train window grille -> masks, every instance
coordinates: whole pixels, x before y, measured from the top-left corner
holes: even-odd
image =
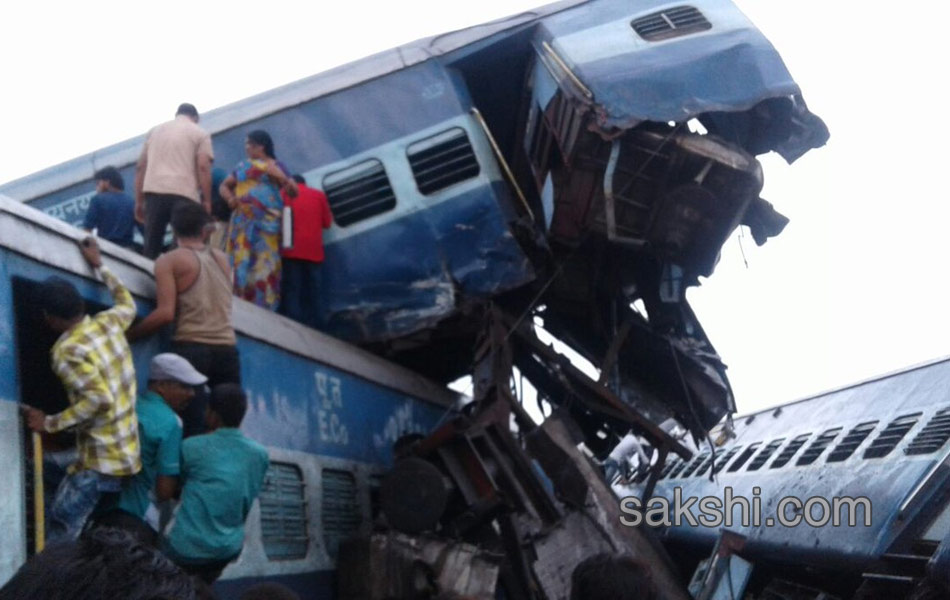
[[[749,464],[746,470],[749,471],[755,471],[761,468],[778,448],[783,444],[786,438],[779,438],[768,443],[755,457]]]
[[[695,457],[686,469],[682,472],[680,476],[684,478],[692,475],[701,464],[705,462],[709,455],[709,452],[703,452]]]
[[[382,162],[377,159],[371,159],[326,175],[323,180],[323,188],[330,206],[336,223],[341,226],[347,226],[393,209],[396,205],[396,198]]]
[[[350,537],[358,531],[361,520],[355,475],[348,471],[329,469],[323,469],[322,474],[322,493],[321,506],[323,537],[327,552],[333,559],[337,558],[340,543]]]
[[[729,467],[726,472],[735,472],[742,468],[742,467],[761,445],[761,442],[756,442],[749,445]]]
[[[724,467],[730,461],[732,457],[736,455],[741,448],[741,446],[735,445],[723,454],[717,457],[713,471],[714,474],[721,472]]]
[[[671,479],[677,478],[682,471],[687,467],[690,462],[691,461],[680,459],[679,458],[677,463],[670,472],[668,476],[670,480]]]
[[[706,474],[710,469],[712,465],[715,456],[711,454],[699,467],[693,475],[698,477]]]
[[[474,150],[464,129],[456,127],[412,144],[407,148],[407,155],[419,192],[429,195],[458,183],[472,178],[478,175],[480,168]]]
[[[295,465],[288,463],[272,462],[269,467],[259,497],[262,542],[266,556],[271,560],[285,560],[305,558],[309,544],[306,512],[305,487],[300,469]]]
[[[809,465],[815,462],[843,429],[840,427],[834,427],[823,432],[817,437],[801,455],[796,462],[796,466],[802,466]]]
[[[865,459],[872,458],[881,458],[888,455],[915,425],[918,421],[922,413],[918,412],[912,414],[904,415],[897,418],[886,426],[865,451],[863,456]]]
[[[807,433],[799,435],[792,439],[790,443],[782,450],[770,466],[771,470],[782,467],[789,463],[799,450],[807,441],[811,437],[812,433]]]
[[[680,462],[682,462],[680,458],[675,457],[667,460],[658,478],[660,480],[664,479],[671,474],[671,473]]]
[[[635,32],[643,39],[647,41],[658,41],[687,35],[711,29],[712,25],[698,9],[691,6],[681,5],[656,12],[634,20],[631,25]]]
[[[905,454],[910,455],[917,455],[934,453],[946,444],[950,437],[950,408],[944,408],[936,413],[927,424],[913,439],[904,450]]]
[[[874,430],[878,423],[876,420],[859,424],[850,430],[832,451],[827,458],[827,462],[840,462],[845,460],[851,456],[860,445],[870,434]]]

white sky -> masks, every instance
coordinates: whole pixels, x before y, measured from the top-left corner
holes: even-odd
[[[749,266],[745,267],[736,238],[727,243],[717,272],[688,298],[727,365],[742,413],[949,353],[950,322],[944,315],[950,296],[941,266],[950,244],[944,230],[950,203],[942,177],[950,168],[944,147],[950,127],[941,110],[944,101],[941,56],[947,56],[946,7],[914,0],[903,4],[900,13],[855,0],[739,0],[739,5],[779,49],[811,108],[831,128],[831,142],[788,167],[775,156],[763,157],[767,187],[762,195],[793,220],[782,235],[758,249],[747,235],[742,243]],[[93,2],[18,2],[5,7],[0,39],[3,108],[0,112],[0,183],[141,133],[169,117],[179,102],[191,101],[203,112],[398,44],[528,9],[544,0],[355,2],[210,2]]]

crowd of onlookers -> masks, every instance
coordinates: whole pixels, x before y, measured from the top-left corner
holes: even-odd
[[[209,245],[224,251],[231,267],[233,292],[237,296],[315,327],[321,325],[320,266],[324,259],[322,231],[331,225],[332,216],[325,194],[307,186],[302,175],[293,175],[284,163],[276,159],[274,142],[266,130],[249,131],[244,148],[246,157],[229,172],[215,166],[211,136],[199,126],[199,114],[192,104],[182,104],[173,119],[149,130],[136,166],[133,196],[127,194],[121,173],[114,167],[104,167],[94,174],[96,193],[91,199],[83,227],[110,241],[142,252],[148,258],[157,259],[165,247],[168,226],[175,209],[184,205],[202,206],[209,218],[203,234]],[[140,246],[136,243],[136,229],[143,240]]]
[[[44,440],[45,514],[35,516],[46,523],[48,549],[34,556],[0,591],[0,598],[212,598],[211,585],[242,551],[246,518],[264,483],[269,463],[267,450],[239,430],[248,405],[241,383],[241,367],[231,315],[232,293],[273,310],[281,306],[294,317],[314,325],[307,288],[316,293],[316,274],[323,255],[320,231],[331,223],[325,197],[296,180],[276,158],[272,141],[265,131],[249,132],[245,146],[247,157],[216,186],[230,214],[213,211],[211,137],[198,127],[195,108],[184,103],[173,120],[150,130],[137,166],[134,201],[123,194],[124,183],[115,168],[96,172],[97,194],[91,201],[86,226],[118,244],[131,244],[133,222],[144,223],[144,254],[155,259],[156,302],[153,310],[137,322],[133,296],[103,262],[95,235],[80,242],[79,253],[109,288],[114,305],[91,316],[74,284],[55,276],[45,280],[39,299],[44,322],[59,335],[50,352],[51,368],[65,389],[69,406],[53,415],[29,404],[21,407],[27,426]],[[578,566],[573,598],[628,598],[596,581],[608,571],[643,578],[636,563],[600,562]],[[167,325],[173,326],[170,350],[151,357],[146,389],[140,391],[129,342],[154,334]],[[243,598],[295,598],[289,590],[266,586]],[[51,436],[67,430],[75,431],[75,448],[56,448]],[[169,222],[174,236],[174,247],[159,255]],[[282,269],[290,286],[281,290]]]
[[[239,430],[247,409],[247,399],[240,383],[240,368],[231,317],[230,268],[222,252],[207,247],[202,240],[208,214],[196,204],[177,207],[171,217],[180,246],[156,262],[156,277],[169,277],[174,330],[172,352],[159,353],[151,358],[145,391],[139,389],[129,339],[151,334],[164,323],[162,301],[146,318],[132,326],[137,312],[133,296],[103,262],[95,237],[84,239],[79,252],[106,284],[113,298],[113,306],[90,316],[78,290],[67,280],[55,276],[44,281],[39,308],[48,327],[59,334],[50,352],[52,369],[65,388],[69,406],[53,415],[27,404],[22,407],[27,427],[44,437],[44,481],[49,492],[43,516],[48,535],[37,544],[72,542],[98,528],[123,529],[144,546],[159,550],[182,570],[209,586],[242,551],[246,518],[263,485],[269,463],[267,450]],[[67,430],[75,431],[75,448],[64,448],[48,437]]]

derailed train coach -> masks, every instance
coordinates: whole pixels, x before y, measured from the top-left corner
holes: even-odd
[[[825,598],[944,598],[950,588],[950,405],[947,395],[950,359],[944,358],[780,406],[739,417],[690,459],[676,458],[667,462],[647,499],[645,481],[625,491],[638,499],[628,503],[627,517],[646,514],[632,507],[651,505],[650,497],[681,506],[653,523],[678,564],[688,572],[714,550],[720,561],[717,578],[731,572],[736,598],[746,592],[756,598],[810,599]],[[718,570],[699,568],[704,574]]]
[[[217,165],[226,168],[239,161],[247,131],[264,128],[274,137],[280,159],[327,193],[336,222],[325,234],[324,291],[318,307],[328,335],[356,344],[442,385],[472,373],[474,400],[464,414],[442,413],[424,397],[414,399],[411,414],[396,409],[406,397],[384,398],[364,409],[349,402],[352,423],[363,414],[392,417],[363,430],[363,447],[350,437],[346,456],[367,465],[359,493],[397,457],[377,502],[395,533],[339,563],[324,550],[340,541],[339,526],[369,530],[370,511],[323,521],[311,514],[304,560],[297,540],[273,549],[298,557],[285,563],[248,562],[225,573],[226,583],[252,573],[300,574],[301,561],[318,557],[319,594],[329,594],[335,568],[342,597],[388,597],[367,592],[361,585],[397,586],[371,577],[374,555],[391,557],[397,545],[410,565],[425,563],[426,552],[443,565],[445,578],[474,563],[511,598],[562,598],[576,562],[596,551],[629,550],[648,561],[665,598],[686,598],[673,568],[649,535],[617,524],[617,502],[576,444],[602,460],[631,429],[657,449],[654,483],[667,456],[691,457],[690,446],[672,431],[689,430],[698,440],[735,407],[723,364],[686,301],[686,288],[713,272],[721,245],[739,225],[748,226],[758,244],[781,232],[787,220],[760,197],[764,177],[756,155],[775,150],[791,162],[829,137],[822,120],[810,113],[777,52],[736,7],[724,0],[704,0],[686,5],[649,1],[569,0],[487,24],[424,39],[203,114],[201,124],[212,133]],[[0,192],[69,223],[80,223],[93,191],[92,173],[112,164],[131,182],[142,136],[1,186]],[[319,460],[325,435],[338,443],[344,434],[317,413],[285,411],[297,401],[295,392],[264,397],[260,409],[284,416],[284,428],[259,432],[279,437],[282,432]],[[538,426],[514,398],[509,384],[516,368],[557,412]],[[542,321],[545,329],[601,369],[595,382],[538,338],[534,326]],[[469,549],[450,551],[418,540],[434,532],[452,532]],[[275,316],[258,315],[262,331],[278,321],[291,337],[313,333]],[[60,260],[40,248],[30,249],[53,267]],[[332,508],[348,502],[338,493],[327,500]],[[312,512],[313,491],[299,491]]]
[[[319,306],[329,334],[354,342],[443,383],[468,373],[489,300],[522,321],[541,316],[547,329],[596,365],[609,367],[611,390],[655,424],[672,417],[700,436],[735,406],[724,367],[685,300],[685,289],[713,271],[720,247],[737,225],[747,225],[758,243],[781,231],[786,220],[761,198],[762,171],[755,155],[775,150],[791,161],[827,140],[825,125],[808,111],[799,90],[773,47],[736,7],[724,0],[704,0],[686,5],[652,1],[591,0],[561,2],[498,21],[418,41],[203,114],[201,123],[213,133],[217,165],[226,168],[240,160],[245,133],[261,127],[274,135],[282,161],[327,193],[336,221],[326,235],[325,290]],[[75,224],[80,221],[92,191],[95,168],[114,164],[130,182],[143,138],[135,138],[2,186],[0,192]],[[551,366],[523,346],[514,350],[520,370],[549,378]],[[594,450],[602,456],[622,433],[611,431]],[[630,309],[636,300],[643,300],[645,315]]]

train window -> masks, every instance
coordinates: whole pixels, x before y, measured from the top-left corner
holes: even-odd
[[[687,468],[682,472],[681,477],[688,477],[708,458],[709,454],[708,452],[703,452],[695,457],[691,462]]]
[[[820,434],[802,454],[796,463],[796,466],[801,466],[813,464],[817,459],[838,435],[842,431],[842,427],[835,427],[827,430]]]
[[[715,473],[720,472],[731,459],[741,448],[741,446],[735,446],[735,445],[725,453],[717,457],[713,471]]]
[[[371,159],[329,174],[324,177],[322,184],[336,223],[341,226],[346,226],[393,209],[396,205],[396,198],[382,162],[377,159]]]
[[[732,464],[727,470],[727,472],[736,472],[747,462],[761,444],[761,442],[756,442],[749,445],[746,449]]]
[[[680,473],[690,462],[686,460],[679,460],[675,466],[671,470],[668,477],[671,479],[677,478]]]
[[[529,156],[535,168],[536,172],[539,176],[543,176],[547,172],[552,143],[552,137],[550,132],[544,119],[544,110],[539,104],[535,103],[533,107],[532,116],[532,122],[533,124],[529,146]]]
[[[681,462],[682,462],[680,458],[676,457],[667,460],[658,478],[660,480],[664,479],[671,474],[675,467]]]
[[[321,505],[323,536],[325,546],[328,554],[335,559],[338,553],[339,544],[357,531],[361,520],[355,476],[349,471],[325,469],[322,472],[322,501]]]
[[[699,467],[694,474],[696,476],[701,476],[705,475],[712,465],[713,459],[713,455],[710,455]]]
[[[928,454],[935,452],[941,448],[950,438],[950,408],[946,408],[937,412],[931,419],[923,429],[919,432],[905,449],[905,454],[911,455]]]
[[[456,127],[412,144],[407,148],[407,156],[418,188],[421,193],[428,195],[478,175],[480,168],[472,146],[464,129]]]
[[[870,458],[879,458],[887,456],[914,426],[919,419],[922,413],[918,412],[912,414],[904,415],[897,418],[886,426],[865,451],[863,456],[865,459]]]
[[[649,41],[657,41],[686,35],[710,29],[712,25],[699,10],[691,6],[676,6],[656,12],[632,21],[631,26],[642,39]]]
[[[305,487],[300,469],[296,465],[288,463],[271,462],[259,497],[262,541],[266,556],[271,560],[287,560],[305,558],[309,544],[306,513]]]
[[[878,421],[872,421],[859,424],[849,431],[829,455],[827,462],[840,462],[845,460],[850,457],[861,443],[867,438],[877,425]]]
[[[812,433],[807,433],[796,436],[779,454],[770,466],[771,469],[779,468],[786,465],[795,455],[798,451],[806,442],[810,437]]]
[[[746,470],[749,471],[755,471],[761,468],[768,460],[777,449],[781,446],[785,439],[786,438],[780,438],[770,442],[763,448],[749,464]]]

